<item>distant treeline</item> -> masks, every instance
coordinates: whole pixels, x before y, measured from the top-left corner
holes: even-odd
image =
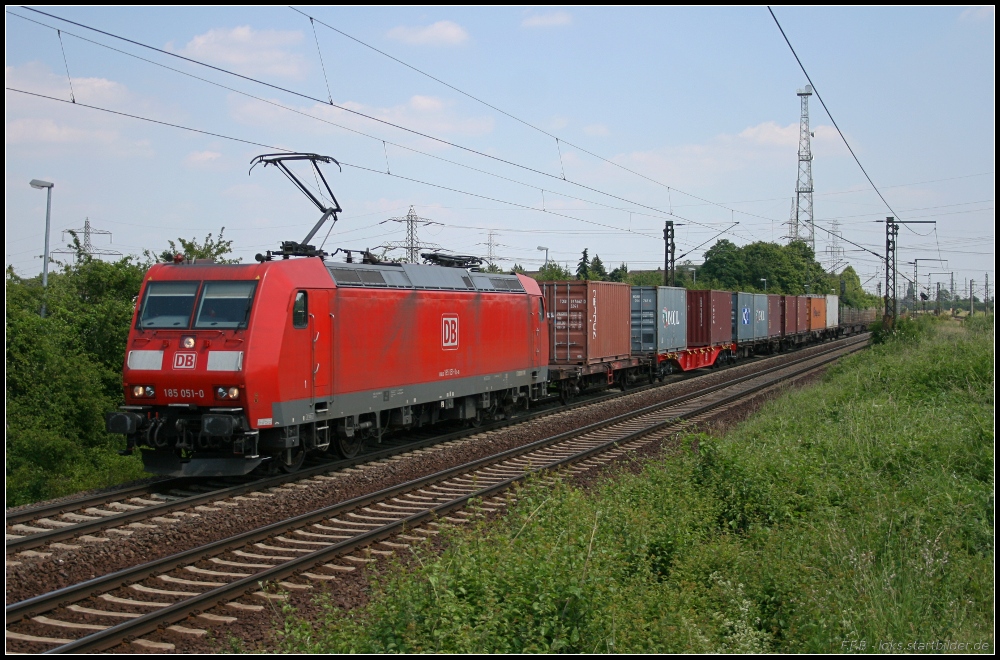
[[[795,295],[810,293],[840,295],[844,305],[858,308],[877,307],[881,302],[879,298],[864,291],[859,276],[850,265],[838,274],[830,274],[816,261],[814,251],[802,242],[793,242],[787,245],[765,242],[756,242],[740,247],[723,238],[706,252],[704,263],[697,265],[685,262],[676,265],[674,279],[675,285],[691,289],[713,289]],[[630,271],[626,262],[609,271],[597,254],[591,257],[585,248],[574,272],[555,262],[550,262],[533,276],[540,281],[582,279],[623,282],[638,286],[664,285],[663,271]],[[523,268],[515,265],[514,272],[524,272]]]

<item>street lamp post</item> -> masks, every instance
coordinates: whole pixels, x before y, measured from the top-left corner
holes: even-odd
[[[539,246],[536,248],[540,251],[544,251],[545,253],[545,262],[543,268],[547,267],[548,261],[548,257],[549,247]]]
[[[696,267],[692,266],[687,266],[686,268],[691,271],[692,277],[692,284],[695,285],[696,283],[696,274],[697,270]]]
[[[764,291],[766,294],[767,288],[767,279],[765,278],[761,278],[761,280],[764,284]]]
[[[50,229],[51,199],[53,183],[36,179],[30,181],[31,187],[38,189],[47,189],[46,219],[43,264],[43,289],[47,289],[47,276],[49,260],[49,239]],[[43,300],[41,312],[42,319],[46,313],[46,308]]]

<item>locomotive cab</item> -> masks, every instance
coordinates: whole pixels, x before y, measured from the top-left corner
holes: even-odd
[[[142,446],[145,468],[153,473],[192,476],[205,473],[205,461],[191,461],[192,456],[212,458],[210,471],[216,472],[221,460],[230,474],[246,474],[262,462],[257,449],[257,433],[250,428],[245,405],[247,398],[244,364],[250,315],[260,282],[255,266],[197,263],[191,264],[161,264],[151,269],[137,304],[127,348],[123,380],[125,406],[107,416],[107,431],[126,435],[128,451]]]

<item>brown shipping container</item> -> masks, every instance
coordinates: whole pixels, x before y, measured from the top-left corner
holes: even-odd
[[[693,347],[733,343],[732,301],[732,292],[700,290],[689,290],[687,298],[688,346]]]
[[[826,330],[826,296],[819,296],[817,297],[808,297],[808,309],[809,325],[808,330],[813,331]]]
[[[767,299],[768,316],[767,337],[773,337],[782,335],[781,318],[781,295],[768,294]]]
[[[550,364],[589,364],[629,357],[631,352],[631,286],[623,283],[592,281],[541,282],[549,319],[550,351]]]
[[[796,334],[797,296],[781,296],[781,336],[788,336]]]
[[[797,304],[796,329],[796,333],[803,333],[808,331],[809,327],[809,309],[808,298],[805,296],[796,296]]]

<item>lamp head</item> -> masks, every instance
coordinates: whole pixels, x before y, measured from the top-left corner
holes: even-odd
[[[31,187],[38,189],[50,189],[55,186],[53,183],[36,179],[30,181]]]

